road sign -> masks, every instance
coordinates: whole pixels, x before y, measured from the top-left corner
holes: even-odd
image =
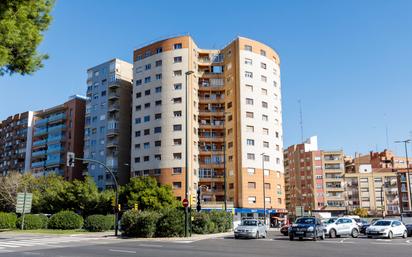
[[[33,199],[32,193],[18,193],[17,198],[16,209],[16,213],[29,213],[31,212],[32,202],[32,197]]]
[[[183,199],[182,203],[185,208],[188,207],[189,203],[188,199],[184,198],[186,199]]]
[[[67,167],[74,167],[75,165],[75,153],[71,152],[67,152],[67,164],[66,162]]]

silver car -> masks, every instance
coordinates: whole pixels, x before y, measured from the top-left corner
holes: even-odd
[[[330,218],[324,221],[325,229],[325,234],[330,236],[330,238],[339,237],[343,235],[349,235],[353,237],[353,238],[357,238],[359,236],[360,230],[356,222],[353,218],[343,217],[339,217],[341,218]]]
[[[266,238],[267,236],[267,229],[266,227],[261,221],[253,219],[245,219],[247,220],[243,220],[239,226],[235,228],[234,233],[235,239],[242,238],[254,238],[258,239],[261,237]]]

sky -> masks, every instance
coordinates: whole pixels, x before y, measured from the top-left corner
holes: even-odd
[[[281,56],[281,69],[284,141],[285,147],[301,142],[299,99],[302,104],[304,138],[314,135],[318,135],[319,147],[326,150],[344,150],[347,155],[351,155],[389,148],[400,154],[404,154],[403,146],[394,144],[395,140],[405,139],[412,136],[412,1],[359,0],[331,1],[323,0],[246,1],[184,0],[175,1],[93,0],[57,0],[52,14],[54,18],[39,48],[39,52],[50,54],[50,59],[44,62],[45,67],[32,75],[26,76],[16,75],[0,77],[0,120],[19,112],[48,108],[66,101],[70,95],[86,93],[86,69],[115,57],[131,62],[133,49],[143,46],[147,42],[172,35],[189,33],[201,48],[221,48],[237,36],[245,36],[262,42],[274,48]]]

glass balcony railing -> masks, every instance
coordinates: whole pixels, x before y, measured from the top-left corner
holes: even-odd
[[[44,161],[39,161],[41,162],[33,162],[32,164],[32,168],[37,168],[45,166],[44,165]]]
[[[46,160],[46,166],[59,164],[61,163],[61,159],[59,158],[57,159],[52,159]]]
[[[48,121],[48,120],[46,117],[45,119],[41,119],[36,121],[35,124],[36,125],[43,125],[47,123]]]
[[[42,129],[36,129],[34,133],[34,136],[38,136],[43,135],[48,133],[46,132],[48,132],[46,128]]]
[[[60,124],[62,125],[53,126],[48,128],[49,131],[53,131],[65,129],[66,127],[66,125],[64,124]]]
[[[61,145],[51,145],[53,146],[49,146],[48,149],[48,153],[54,152],[58,152],[62,150],[63,149]]]
[[[50,142],[61,141],[63,137],[60,135],[58,136],[48,137],[47,140],[47,142]]]
[[[33,142],[33,146],[41,146],[46,144],[47,140],[41,140]]]
[[[50,116],[48,119],[49,122],[60,120],[65,119],[66,117],[65,113],[61,113],[61,114]]]
[[[46,150],[41,150],[43,151],[37,151],[32,153],[32,157],[37,157],[38,156],[45,155],[46,154]]]

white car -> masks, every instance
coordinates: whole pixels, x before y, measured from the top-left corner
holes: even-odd
[[[359,235],[359,228],[356,222],[353,218],[343,217],[339,217],[341,218],[332,218],[328,219],[323,222],[325,226],[325,231],[324,229],[325,234],[329,236],[330,238],[339,237],[343,235],[349,235],[353,237],[353,238],[357,238]]]
[[[236,228],[235,227],[234,233],[235,239],[242,238],[254,238],[258,239],[261,237],[266,238],[267,236],[267,231],[266,227],[260,220],[250,219],[245,219],[247,220],[243,220],[241,224]]]
[[[407,229],[403,223],[397,220],[390,220],[382,219],[384,220],[379,220],[377,221],[366,229],[366,233],[368,237],[368,238],[372,238],[374,236],[381,237],[385,237],[390,239],[397,236],[405,238],[407,237]]]

